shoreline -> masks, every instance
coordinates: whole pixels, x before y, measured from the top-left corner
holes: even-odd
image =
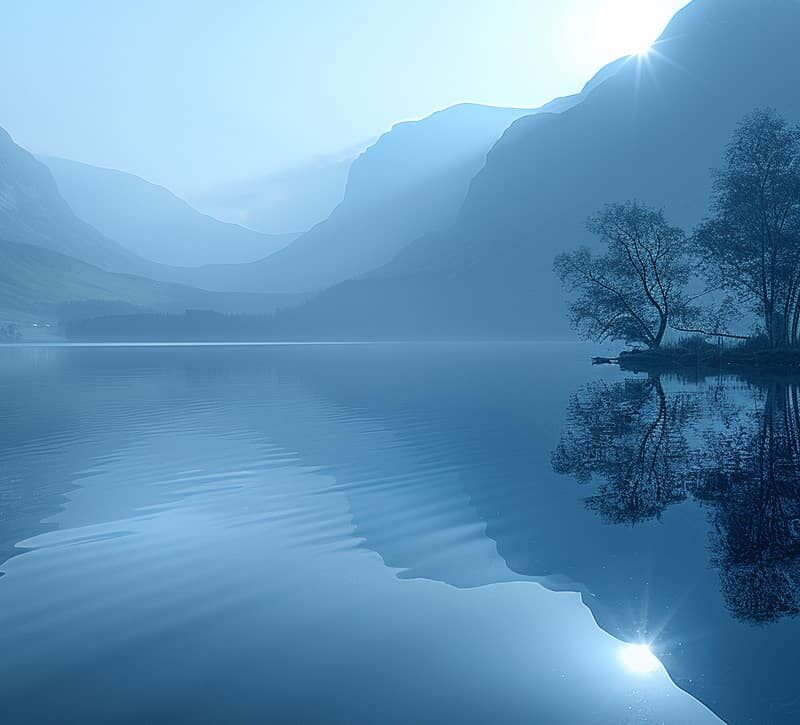
[[[695,349],[687,348],[668,348],[660,350],[632,350],[620,352],[616,359],[608,359],[606,363],[618,364],[621,370],[632,372],[663,373],[678,372],[730,373],[741,374],[778,373],[800,374],[800,349],[754,349],[720,348],[709,346]]]

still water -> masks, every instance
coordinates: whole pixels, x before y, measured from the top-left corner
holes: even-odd
[[[0,347],[0,709],[3,723],[186,722],[430,722],[653,723],[800,722],[796,679],[800,631],[800,486],[796,476],[800,416],[794,387],[785,381],[657,379],[589,365],[592,349],[575,345],[357,345],[90,347]]]

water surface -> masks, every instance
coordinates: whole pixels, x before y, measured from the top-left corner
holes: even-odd
[[[712,711],[729,722],[797,722],[800,707],[793,684],[798,644],[795,537],[800,537],[786,422],[792,424],[792,388],[729,380],[656,380],[589,365],[590,349],[571,345],[408,345],[131,347],[8,347],[0,350],[0,690],[5,722],[309,722],[719,722]],[[625,644],[647,641],[664,665],[645,675],[631,669],[620,655]],[[760,475],[765,459],[778,477]]]

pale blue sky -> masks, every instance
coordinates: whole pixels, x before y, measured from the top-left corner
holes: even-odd
[[[398,121],[419,117],[460,101],[534,107],[558,95],[575,92],[601,65],[651,40],[686,0],[326,0],[14,0],[4,0],[0,32],[0,124],[30,150],[127,170],[186,194],[229,180],[258,176],[371,139]]]

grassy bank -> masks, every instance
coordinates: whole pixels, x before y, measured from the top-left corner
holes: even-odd
[[[760,340],[748,341],[738,344],[714,345],[701,340],[692,339],[665,346],[656,350],[633,350],[620,353],[618,360],[621,369],[637,372],[657,372],[684,369],[758,371],[778,370],[783,371],[800,371],[800,348],[770,348]]]

